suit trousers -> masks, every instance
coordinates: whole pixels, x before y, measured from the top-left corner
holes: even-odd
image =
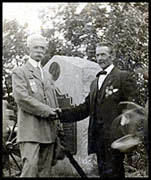
[[[96,142],[98,147],[96,155],[97,157],[97,161],[99,174],[100,178],[109,178],[107,177],[116,178],[123,178],[125,177],[124,164],[123,165],[124,157],[125,155],[119,151],[115,150],[113,150],[107,142],[107,141],[103,142]]]
[[[23,164],[22,172],[20,177],[49,177],[51,176],[51,172],[53,156],[54,143],[47,144],[43,144],[35,142],[21,142],[20,144],[20,148],[21,156]]]

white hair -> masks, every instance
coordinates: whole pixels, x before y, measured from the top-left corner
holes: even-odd
[[[37,43],[44,46],[47,46],[47,41],[46,40],[42,35],[38,34],[33,34],[29,36],[28,35],[27,42],[27,47],[30,47],[33,43]]]

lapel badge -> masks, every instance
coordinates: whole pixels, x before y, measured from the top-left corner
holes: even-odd
[[[29,79],[31,89],[33,93],[37,93],[38,89],[36,84],[34,80],[32,78],[30,81]]]

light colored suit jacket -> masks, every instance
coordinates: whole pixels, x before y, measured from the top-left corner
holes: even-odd
[[[57,125],[56,121],[50,120],[51,119],[42,118],[49,115],[49,107],[53,108],[58,107],[58,104],[55,92],[55,88],[52,80],[50,74],[44,71],[44,82],[42,82],[40,71],[36,68],[32,66],[28,61],[26,64],[21,67],[16,68],[13,72],[12,75],[13,94],[16,102],[18,106],[18,125],[17,138],[17,142],[28,142],[51,143],[55,141],[56,135],[56,131]]]

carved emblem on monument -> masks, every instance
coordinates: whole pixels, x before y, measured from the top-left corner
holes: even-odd
[[[59,78],[60,72],[60,67],[58,63],[54,62],[50,65],[49,69],[49,73],[52,74],[53,78],[54,82],[55,81]]]

